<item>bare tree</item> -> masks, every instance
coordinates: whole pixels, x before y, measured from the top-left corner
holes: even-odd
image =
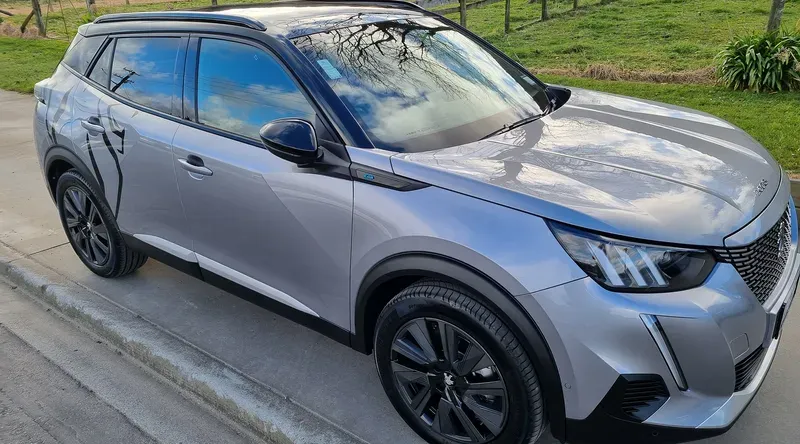
[[[504,30],[506,34],[508,34],[510,30],[510,6],[511,0],[506,0],[505,3],[505,23]]]
[[[548,9],[548,0],[541,0],[542,6],[541,20],[544,21],[549,20],[550,17]]]
[[[573,0],[573,10],[577,10],[579,6],[579,0]]]
[[[467,26],[466,13],[466,0],[459,0],[460,14],[460,24],[463,28]]]
[[[786,0],[773,0],[767,26],[767,33],[776,32],[780,29],[784,8]]]

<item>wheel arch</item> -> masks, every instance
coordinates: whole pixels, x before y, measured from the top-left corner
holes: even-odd
[[[439,254],[422,252],[410,252],[391,256],[374,265],[366,274],[359,287],[355,307],[354,318],[355,332],[351,340],[352,347],[364,353],[372,353],[375,324],[380,312],[389,300],[405,287],[420,279],[433,278],[444,280],[464,287],[494,311],[514,333],[523,345],[534,366],[542,390],[551,431],[555,437],[564,441],[566,421],[564,400],[559,373],[552,353],[537,325],[509,291],[484,273],[468,264]]]
[[[48,149],[44,156],[43,169],[48,189],[51,197],[55,200],[56,186],[58,179],[62,174],[70,169],[75,169],[96,189],[102,192],[102,189],[97,181],[95,176],[82,160],[73,152],[62,146],[57,145]]]

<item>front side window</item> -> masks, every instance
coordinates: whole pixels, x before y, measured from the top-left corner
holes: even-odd
[[[199,123],[250,138],[258,139],[260,127],[274,119],[291,117],[303,119],[314,122],[315,114],[314,110],[298,87],[277,61],[264,50],[247,44],[224,40],[203,38],[200,43],[197,88],[197,118]]]
[[[110,90],[121,96],[147,107],[167,113],[171,111],[173,93],[175,82],[176,64],[178,57],[181,39],[176,37],[153,37],[137,38],[120,38],[116,40],[116,44],[111,71]]]
[[[339,27],[293,39],[294,44],[301,50],[342,100],[376,146],[394,151],[407,152],[425,151],[472,142],[507,125],[543,114],[549,105],[544,87],[529,74],[493,52],[483,44],[438,19],[424,17],[351,26],[345,22]]]
[[[105,36],[84,37],[80,35],[77,35],[64,56],[63,62],[68,66],[72,68],[81,74],[84,74],[100,46],[105,41]]]

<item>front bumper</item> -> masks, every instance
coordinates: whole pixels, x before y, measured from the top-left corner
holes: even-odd
[[[566,439],[570,442],[683,442],[721,434],[730,429],[758,391],[774,359],[780,339],[781,325],[787,316],[797,290],[800,273],[800,259],[797,255],[797,218],[793,217],[792,251],[784,272],[773,293],[762,306],[731,264],[719,263],[703,286],[688,291],[660,294],[622,294],[605,290],[589,278],[582,279],[517,298],[536,321],[549,345],[560,374],[566,410]],[[620,414],[619,401],[626,377],[651,374],[663,380],[669,398],[644,418],[633,418]],[[760,347],[762,351],[758,363],[752,367],[750,383],[737,387],[737,365],[741,366]],[[643,321],[643,315],[658,320],[661,333],[667,338],[669,345],[666,357]],[[677,364],[686,386],[682,389],[681,379],[668,363],[671,357]]]
[[[607,398],[614,398],[624,378],[620,375],[604,398],[588,417],[581,419],[567,419],[566,432],[569,443],[636,443],[640,442],[657,443],[675,443],[702,439],[722,434],[730,429],[752,400],[763,382],[776,355],[782,332],[782,321],[785,320],[796,294],[800,275],[800,258],[795,256],[789,283],[768,312],[767,344],[760,364],[753,379],[743,390],[734,392],[721,403],[719,397],[708,397],[697,391],[693,391],[691,385],[677,397],[673,393],[674,387],[670,388],[670,398],[662,407],[646,420],[642,422],[627,420],[618,415],[614,404],[607,402]],[[712,412],[707,418],[703,412]],[[670,374],[663,375],[666,382]]]

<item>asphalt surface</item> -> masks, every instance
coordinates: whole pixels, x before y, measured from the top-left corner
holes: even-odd
[[[61,318],[0,279],[0,442],[7,444],[39,443],[88,444],[122,443],[131,444],[180,443],[257,443],[250,434],[209,410],[187,399],[185,394],[146,370],[93,336]]]
[[[249,377],[274,389],[367,442],[376,443],[416,444],[422,442],[399,418],[384,395],[374,369],[372,357],[364,356],[318,334],[151,260],[138,273],[121,279],[104,281],[85,269],[66,242],[37,165],[30,130],[33,101],[32,97],[0,92],[0,241],[143,317],[230,365]],[[780,350],[771,372],[761,391],[737,424],[727,435],[707,442],[739,444],[764,443],[792,443],[800,441],[800,383],[800,317],[795,309],[788,320]],[[552,444],[554,440],[546,438],[541,443]]]

